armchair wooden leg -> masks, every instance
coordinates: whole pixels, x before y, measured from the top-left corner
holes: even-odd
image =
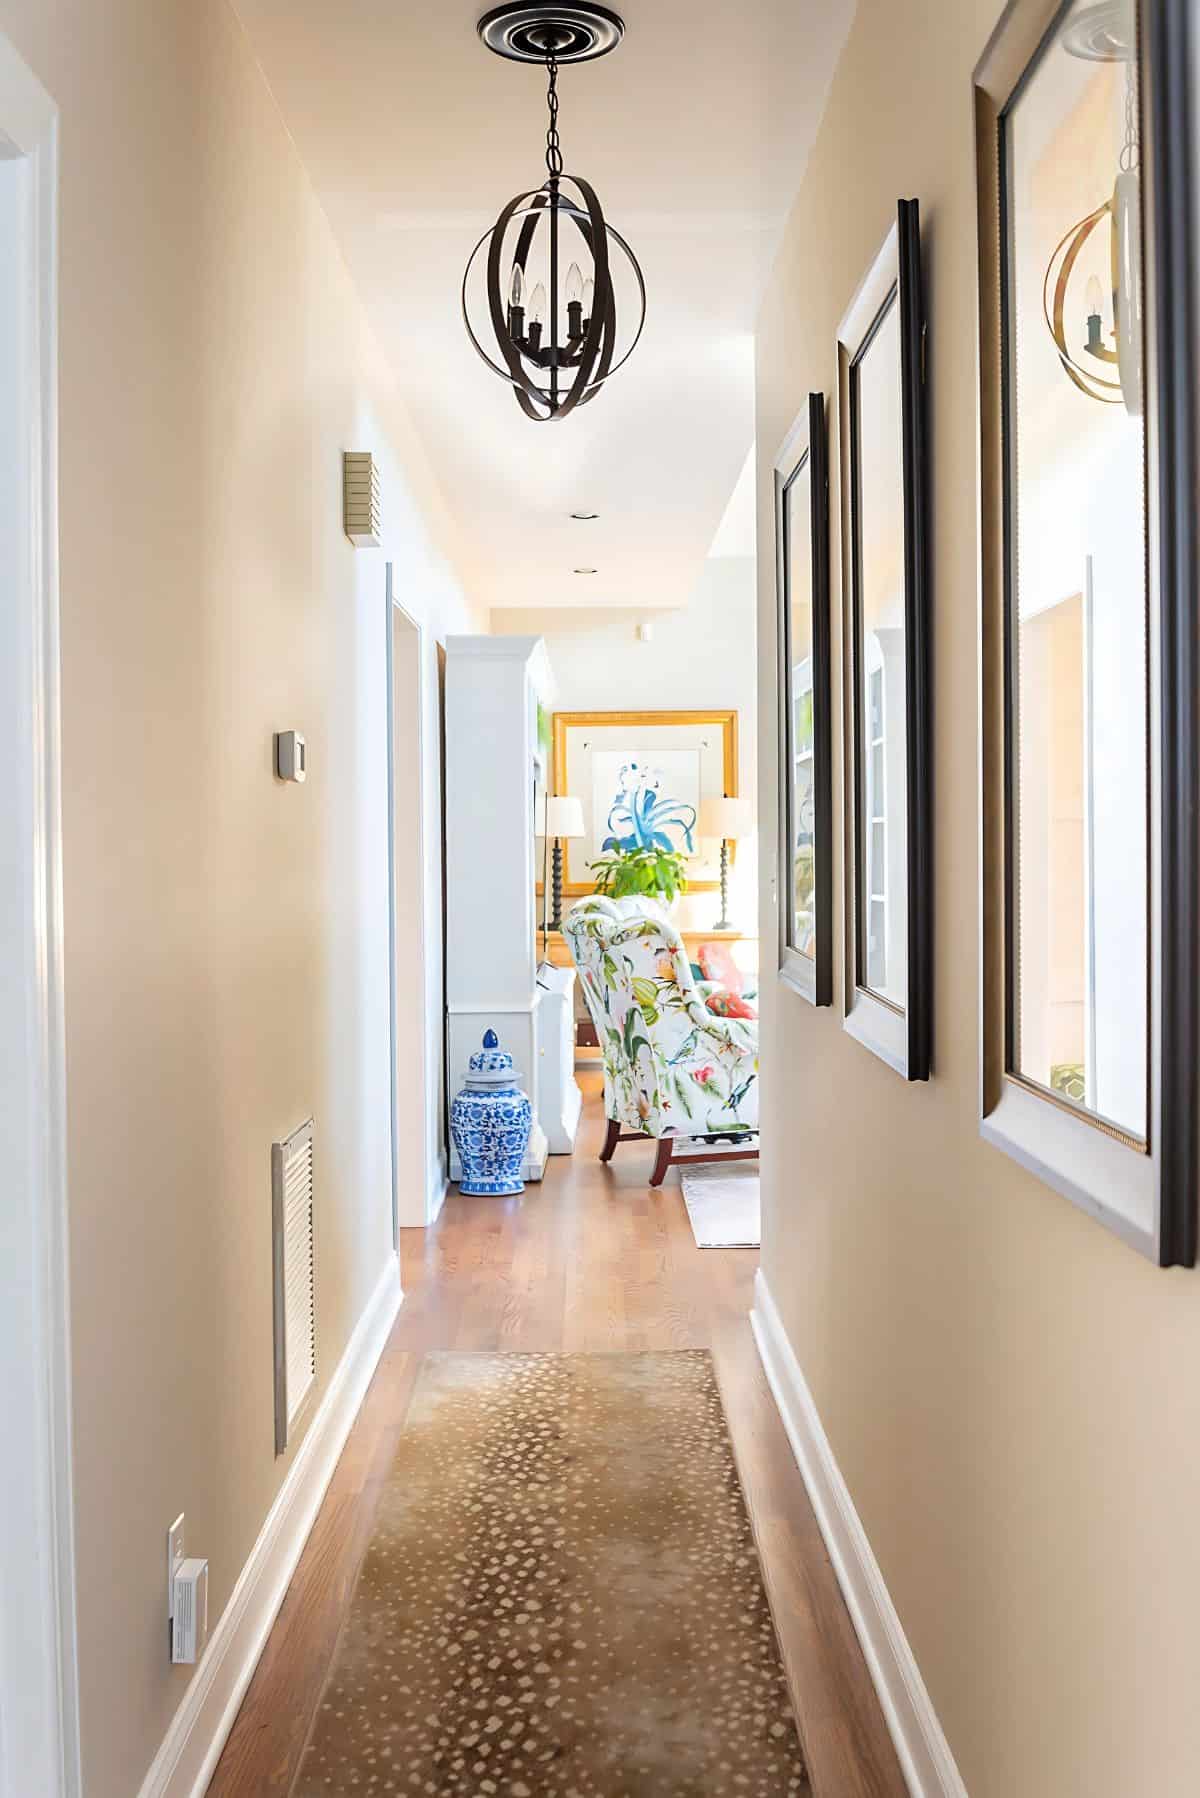
[[[673,1148],[673,1138],[669,1137],[659,1139],[655,1164],[650,1180],[650,1186],[659,1187],[663,1182],[672,1160]]]
[[[612,1157],[620,1137],[621,1125],[610,1118],[607,1122],[607,1132],[599,1158],[603,1162],[608,1162]]]

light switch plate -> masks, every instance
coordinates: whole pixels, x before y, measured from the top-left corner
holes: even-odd
[[[175,1578],[186,1557],[185,1544],[185,1514],[181,1513],[168,1530],[167,1550],[168,1562],[168,1618],[173,1616]]]
[[[295,730],[276,733],[276,773],[281,780],[303,783],[306,779],[307,769],[307,750],[306,741],[302,734]]]

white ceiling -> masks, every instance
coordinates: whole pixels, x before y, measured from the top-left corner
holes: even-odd
[[[511,196],[544,178],[545,72],[495,58],[476,39],[476,0],[236,0],[240,14],[400,383],[461,534],[464,574],[485,606],[659,606],[684,604],[740,474],[753,433],[753,327],[760,293],[850,19],[855,0],[628,0],[625,41],[607,58],[560,72],[560,128],[566,167],[591,179],[609,217],[639,254],[649,295],[645,333],[632,358],[589,407],[554,425],[526,421],[506,386],[481,365],[465,336],[458,307],[462,271],[471,247]],[[571,522],[572,509],[599,512],[596,523]]]

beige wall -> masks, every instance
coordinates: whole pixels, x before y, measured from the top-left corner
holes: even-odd
[[[971,71],[1000,12],[998,0],[862,0],[761,315],[758,348],[761,693],[776,683],[770,463],[810,387],[835,394],[835,327],[905,195],[921,199],[929,314],[934,642],[936,1010],[934,1079],[912,1088],[841,1031],[840,1008],[817,1013],[789,991],[768,985],[763,1000],[764,1269],[972,1798],[1192,1798],[1200,1779],[1200,1285],[1193,1272],[1160,1272],[977,1136],[975,261]],[[762,704],[763,941],[773,932],[775,714]],[[835,555],[835,642],[840,640],[840,568]],[[839,845],[835,912],[843,907]]]
[[[0,25],[61,107],[61,491],[65,847],[72,1309],[84,1758],[87,1798],[133,1798],[191,1675],[166,1661],[164,1530],[185,1509],[191,1552],[210,1557],[210,1618],[219,1616],[287,1468],[273,1457],[269,1146],[312,1113],[317,1125],[320,1378],[326,1382],[391,1252],[387,970],[384,553],[394,556],[401,598],[435,632],[478,628],[447,559],[442,513],[330,234],[241,31],[224,0],[0,0]],[[341,450],[372,446],[383,456],[387,551],[355,552],[340,531]],[[291,725],[308,735],[311,777],[302,789],[272,779],[272,731]]]

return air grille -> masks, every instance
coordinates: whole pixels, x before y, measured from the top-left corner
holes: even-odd
[[[272,1144],[272,1184],[274,1292],[275,1443],[277,1455],[286,1448],[290,1433],[314,1384],[316,1367],[313,1193],[313,1120],[309,1120],[284,1141]]]
[[[344,474],[344,530],[355,547],[378,547],[382,541],[380,480],[378,466],[371,452],[345,452],[343,460]]]

